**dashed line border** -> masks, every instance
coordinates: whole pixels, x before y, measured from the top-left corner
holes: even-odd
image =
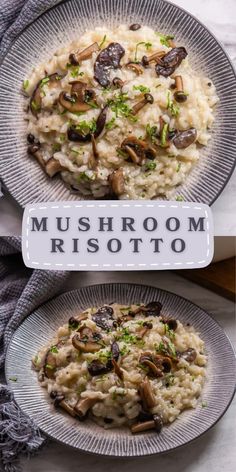
[[[93,263],[89,264],[83,263],[79,263],[75,264],[71,263],[66,264],[62,263],[54,263],[45,262],[41,264],[37,261],[31,261],[29,251],[29,234],[30,214],[36,210],[60,209],[81,208],[126,208],[167,208],[179,209],[177,208],[202,211],[204,207],[181,204],[176,204],[166,205],[166,203],[155,204],[149,203],[133,203],[135,204],[125,203],[89,203],[83,202],[85,203],[66,204],[54,205],[56,204],[47,203],[42,206],[38,206],[25,209],[26,214],[29,213],[26,219],[26,229],[25,248],[26,258],[28,262],[37,268],[37,266],[45,266],[45,268],[52,268],[60,270],[74,268],[87,268],[85,269],[94,268],[98,269],[105,268],[122,268],[127,269],[140,267],[140,269],[145,268],[164,267],[173,266],[181,268],[193,266],[197,269],[197,265],[202,265],[206,263],[210,253],[210,236],[209,213],[205,207],[204,213],[206,218],[206,227],[207,249],[206,258],[200,261],[174,262],[158,262],[149,264],[141,263],[131,263],[97,264]]]

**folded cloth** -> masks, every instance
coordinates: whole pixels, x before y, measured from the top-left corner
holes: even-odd
[[[40,305],[54,296],[62,287],[69,274],[68,272],[58,271],[44,271],[27,269],[24,265],[21,255],[21,241],[19,237],[2,237],[0,240],[0,369],[3,369],[5,358],[7,348],[14,332],[26,316]],[[0,470],[8,472],[16,472],[20,470],[18,462],[18,458],[20,454],[31,454],[37,450],[43,443],[45,439],[41,434],[37,427],[18,407],[14,401],[12,394],[8,386],[4,382],[0,386]],[[3,372],[1,372],[2,380],[4,377]]]

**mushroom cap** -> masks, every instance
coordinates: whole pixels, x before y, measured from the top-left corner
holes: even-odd
[[[120,61],[124,55],[125,51],[123,47],[118,43],[112,42],[105,48],[100,52],[96,59],[94,66],[94,77],[97,82],[103,87],[108,87],[110,84],[110,73],[111,69],[116,69],[120,67]]]

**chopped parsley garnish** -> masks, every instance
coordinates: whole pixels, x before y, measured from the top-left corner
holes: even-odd
[[[78,396],[79,395],[84,391],[86,390],[86,385],[81,385],[77,390],[76,392]]]
[[[124,158],[127,159],[128,157],[126,153],[126,152],[119,148],[117,148],[116,151],[118,155],[119,156]]]
[[[11,376],[13,377],[9,377],[9,380],[15,382],[17,382],[17,377],[15,376]]]
[[[61,145],[58,143],[54,143],[52,147],[52,149],[53,153],[58,152],[61,150]]]
[[[179,172],[181,167],[181,163],[179,162],[176,169],[176,172]]]
[[[80,155],[82,151],[80,147],[79,149],[77,148],[71,148],[71,151],[74,152],[74,153],[79,155],[79,153]]]
[[[84,120],[77,124],[75,129],[84,135],[88,134],[89,132],[94,133],[96,130],[96,121],[94,118],[93,120],[89,122]]]
[[[157,128],[156,126],[152,126],[148,123],[146,126],[146,133],[148,137],[151,141],[153,143],[155,143],[156,139]]]
[[[120,348],[120,355],[123,356],[124,356],[130,353],[130,349],[127,349],[129,348],[125,345],[121,350]]]
[[[54,353],[58,353],[58,349],[57,346],[53,345],[55,346],[53,346],[50,348],[50,352]]]
[[[92,178],[90,178],[85,172],[81,172],[83,173],[80,173],[77,179],[78,183],[82,182],[80,181],[88,182],[92,180]]]
[[[174,39],[174,36],[172,35],[166,35],[159,33],[157,33],[160,38],[160,40],[161,44],[167,47],[170,47],[169,41]]]
[[[140,45],[144,45],[147,51],[152,47],[152,43],[148,42],[142,42],[144,41],[137,43],[135,50],[134,62],[138,62],[137,59],[138,49]]]
[[[169,328],[168,324],[166,322],[164,325],[165,334],[169,336],[172,340],[173,339],[175,338],[175,334],[173,330]]]
[[[174,117],[177,117],[179,114],[180,110],[179,106],[174,104],[174,103],[171,99],[171,94],[169,90],[167,93],[167,109],[172,113],[170,114]]]
[[[64,142],[66,138],[66,135],[62,135],[64,134],[60,135],[59,139],[60,139],[61,142]]]
[[[107,105],[110,106],[111,110],[115,113],[116,117],[125,117],[129,119],[134,122],[138,121],[137,120],[137,116],[136,118],[132,113],[132,109],[126,102],[128,99],[127,93],[121,93],[112,99],[108,100]]]
[[[24,80],[23,85],[23,89],[26,91],[29,85],[29,80],[25,79],[27,80]]]
[[[78,76],[82,76],[85,74],[82,72],[80,72],[80,65],[77,65],[75,66],[71,64],[67,64],[67,68],[71,69],[70,70],[70,73],[72,78],[77,78]]]
[[[45,84],[46,85],[50,80],[50,78],[48,77],[46,77],[42,79],[40,83],[40,88],[43,88]]]
[[[115,122],[116,120],[114,116],[111,120],[106,123],[105,128],[109,130],[113,129],[116,125],[115,126]]]
[[[165,123],[162,129],[161,134],[161,138],[160,143],[162,147],[165,147],[167,143],[168,130],[169,126],[167,123]]]
[[[99,45],[100,50],[103,46],[106,40],[107,36],[105,34],[100,44]]]
[[[156,168],[156,162],[150,160],[150,161],[147,162],[145,167],[147,171],[148,170],[155,170]]]
[[[202,404],[201,404],[203,408],[207,407],[208,405],[206,401],[203,401]]]
[[[55,369],[53,368],[55,367],[50,364],[46,364],[46,366],[45,367],[49,369]]]
[[[36,100],[32,100],[31,103],[31,107],[32,107],[34,111],[39,111],[40,110],[40,106],[34,101]]]
[[[142,93],[148,93],[150,92],[150,88],[143,85],[141,85],[135,86],[134,84],[133,89],[133,90],[137,90],[141,92]]]
[[[184,201],[184,197],[180,195],[179,194],[176,198],[176,201]]]
[[[155,348],[157,352],[160,352],[166,355],[170,355],[174,357],[176,357],[176,350],[174,345],[171,341],[163,343],[165,342],[162,341],[158,344],[160,345],[155,345]]]
[[[172,385],[173,385],[174,381],[174,375],[171,373],[167,373],[165,376],[164,380],[164,384],[167,388]]]

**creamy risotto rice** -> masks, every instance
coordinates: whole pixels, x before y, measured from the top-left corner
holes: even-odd
[[[55,406],[64,409],[71,415],[83,421],[89,415],[94,421],[105,428],[110,428],[128,425],[133,433],[154,429],[159,433],[163,425],[174,421],[183,410],[196,407],[205,380],[207,359],[203,341],[192,326],[183,324],[179,321],[162,314],[160,302],[153,301],[145,305],[124,306],[115,303],[98,309],[93,307],[69,319],[67,323],[60,327],[48,345],[43,347],[33,359],[33,366],[38,372],[38,378],[42,386],[46,388]]]
[[[189,173],[200,157],[200,145],[206,146],[211,136],[210,129],[214,120],[214,107],[218,100],[214,85],[210,79],[199,74],[191,66],[191,58],[183,45],[177,45],[170,36],[165,36],[146,26],[136,25],[121,25],[113,30],[101,26],[86,32],[71,44],[63,47],[52,56],[50,60],[37,66],[24,82],[24,89],[27,96],[27,112],[29,153],[36,158],[50,178],[59,173],[72,192],[97,198],[106,196],[123,199],[151,199],[158,196],[170,198],[177,186],[183,183]]]

